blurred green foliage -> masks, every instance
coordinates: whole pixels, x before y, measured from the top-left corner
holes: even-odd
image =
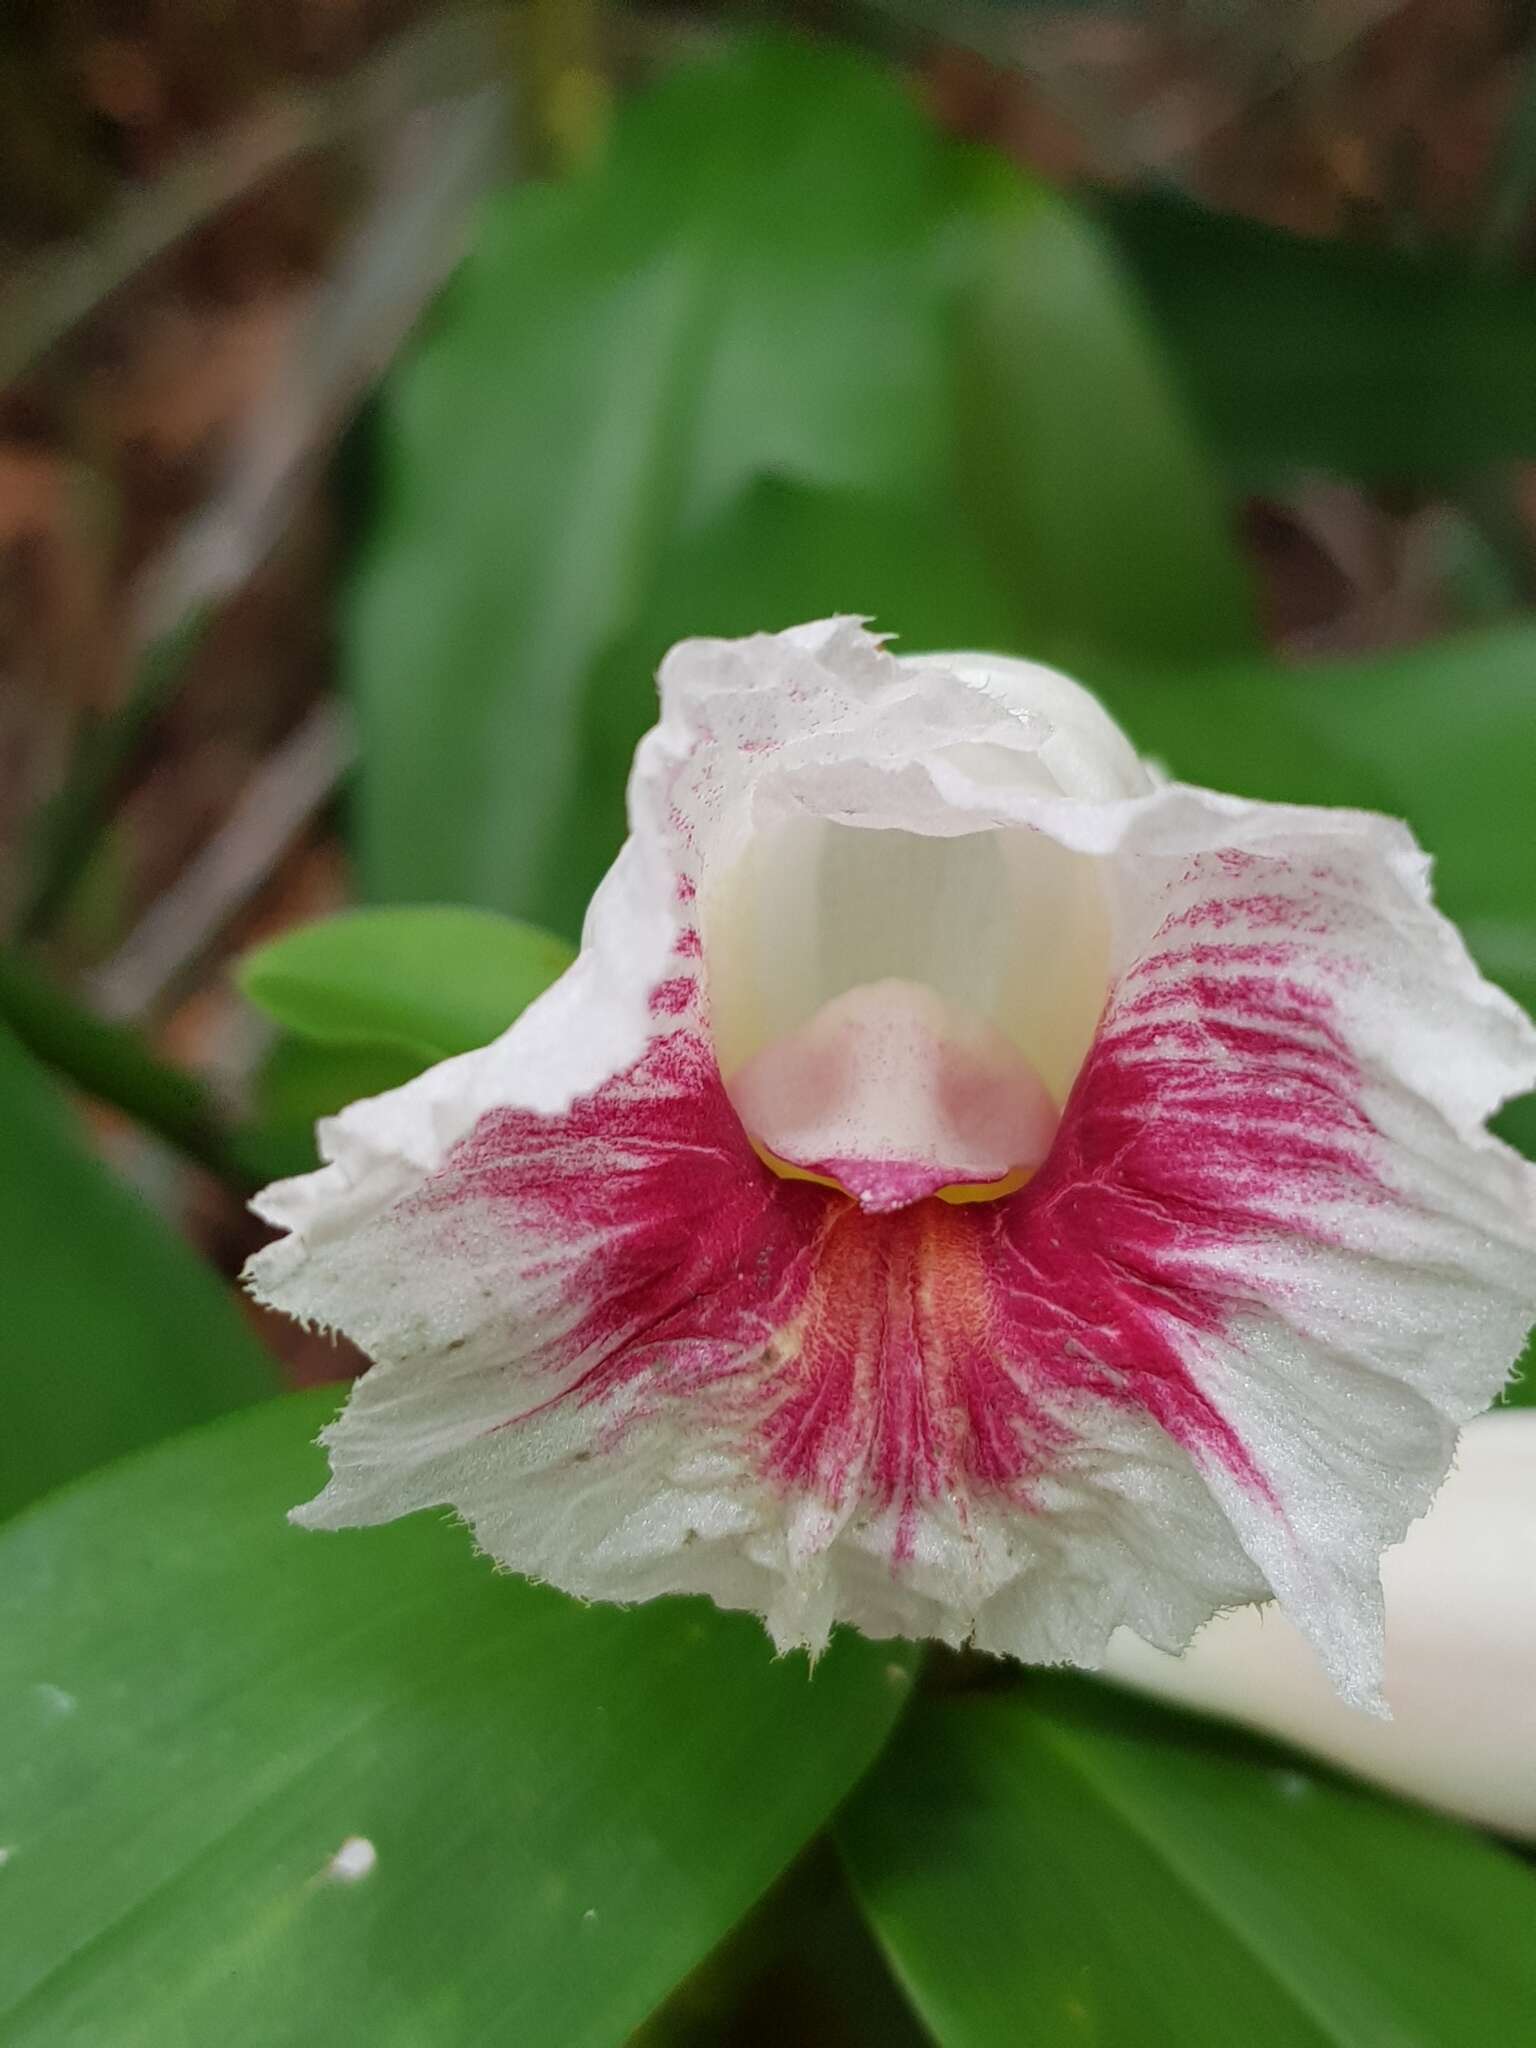
[[[1385,1802],[1245,1738],[1191,1739],[1189,1724],[1074,1682],[1033,1681],[1017,1696],[921,1701],[840,1823],[839,1836],[876,1932],[937,2041],[973,2048],[1074,2048],[1085,2039],[1145,2048],[1305,2048],[1398,2041],[1464,2048],[1515,2037],[1536,2002],[1536,1964],[1529,1938],[1533,1881],[1512,1855],[1447,1822]]]
[[[328,1045],[387,1048],[426,1064],[489,1042],[563,971],[575,956],[568,945],[535,928],[465,906],[343,912],[286,933],[243,956],[236,976],[244,995],[276,1021],[310,1042]]]
[[[1111,657],[1142,664],[1193,663],[1252,650],[1257,640],[1246,576],[1229,532],[1231,506],[1181,406],[1146,316],[1111,248],[1081,211],[990,156],[973,161],[944,231],[956,287],[951,380],[957,417],[952,479],[957,502],[1011,612],[1014,643],[1079,669]]]
[[[942,330],[920,224],[933,217],[943,177],[941,146],[896,88],[855,59],[773,45],[746,65],[731,59],[681,73],[629,109],[607,164],[561,188],[514,191],[492,202],[476,247],[419,347],[385,394],[373,526],[347,609],[344,655],[367,763],[356,789],[356,843],[365,889],[378,900],[466,900],[548,921],[572,838],[584,848],[584,764],[579,738],[596,665],[633,621],[675,536],[699,528],[765,474],[862,489],[894,504],[911,504],[944,451]],[[592,820],[607,843],[616,822],[594,806]]]
[[[1536,280],[1482,274],[1469,259],[1417,256],[1301,237],[1204,209],[1172,195],[1140,192],[1105,202],[1102,215],[1146,301],[1200,420],[1230,475],[1254,485],[1307,470],[1423,485],[1466,477],[1483,465],[1536,454],[1536,389],[1528,369],[1536,339]]]
[[[315,1122],[357,1100],[400,1085],[432,1063],[490,1041],[570,964],[574,949],[548,933],[490,912],[460,906],[404,907],[353,910],[292,930],[245,955],[236,976],[246,997],[282,1028],[257,1076],[257,1119],[267,1145],[281,1147],[287,1172],[304,1171],[316,1165]]]
[[[7,1269],[4,1330],[4,1427],[0,1431],[0,1515],[107,1459],[269,1394],[276,1384],[270,1362],[209,1270],[165,1228],[147,1204],[103,1170],[50,1079],[0,1023],[0,1237]]]

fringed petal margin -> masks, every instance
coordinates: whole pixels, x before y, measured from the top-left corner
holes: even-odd
[[[584,1596],[626,1600],[693,1590],[764,1614],[777,1643],[820,1646],[833,1624],[963,1642],[1034,1660],[1098,1664],[1117,1625],[1173,1650],[1218,1608],[1278,1595],[1346,1698],[1378,1704],[1381,1554],[1425,1508],[1448,1467],[1458,1425],[1494,1395],[1536,1311],[1534,1173],[1482,1128],[1499,1101],[1536,1083],[1536,1032],[1478,973],[1427,895],[1426,863],[1403,828],[1360,814],[1251,804],[1173,785],[1071,799],[1028,765],[1049,745],[1050,722],[932,664],[901,668],[847,623],[695,654],[636,767],[632,843],[595,905],[582,962],[503,1041],[339,1119],[324,1173],[271,1192],[264,1211],[293,1233],[252,1262],[261,1297],[353,1337],[376,1361],[328,1438],[334,1476],[302,1521],[334,1527],[451,1503],[500,1562]],[[757,791],[778,818],[798,807],[864,830],[1037,833],[1102,866],[1111,993],[1044,1163],[1017,1192],[962,1205],[893,1194],[872,1213],[838,1189],[780,1176],[753,1150],[718,1072],[697,901],[720,843],[739,853]],[[793,738],[809,703],[825,731]]]

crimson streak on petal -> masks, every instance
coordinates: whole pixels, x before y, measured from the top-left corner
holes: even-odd
[[[1091,1430],[1099,1404],[1146,1413],[1207,1472],[1220,1467],[1273,1506],[1268,1479],[1198,1381],[1198,1345],[1266,1304],[1264,1287],[1243,1281],[1242,1246],[1280,1234],[1319,1239],[1330,1200],[1385,1200],[1369,1169],[1371,1131],[1358,1106],[1358,1074],[1330,1021],[1327,997],[1286,977],[1282,948],[1214,965],[1199,946],[1149,958],[1125,979],[1080,1075],[1048,1161],[1027,1187],[995,1202],[953,1206],[932,1198],[873,1215],[837,1191],[776,1176],[752,1150],[724,1093],[709,1046],[689,1028],[668,1034],[629,1072],[555,1118],[507,1110],[485,1117],[415,1202],[443,1214],[460,1202],[490,1203],[519,1238],[546,1243],[572,1316],[568,1329],[543,1354],[549,1396],[501,1425],[508,1429],[556,1401],[610,1404],[604,1444],[672,1403],[698,1402],[700,1423],[737,1432],[742,1482],[815,1499],[839,1514],[896,1510],[895,1562],[909,1552],[924,1505],[989,1500],[1037,1511],[1037,1482]]]

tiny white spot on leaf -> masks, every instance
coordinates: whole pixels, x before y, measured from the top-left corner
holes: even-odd
[[[46,1682],[40,1682],[33,1688],[39,1702],[51,1715],[62,1718],[71,1715],[77,1710],[78,1704],[76,1697],[59,1686]]]
[[[0,1868],[4,1868],[12,1858],[13,1850],[7,1846],[0,1846]]]
[[[372,1841],[365,1837],[353,1835],[344,1840],[326,1867],[324,1876],[331,1881],[342,1883],[355,1883],[370,1875],[378,1861],[377,1851]]]

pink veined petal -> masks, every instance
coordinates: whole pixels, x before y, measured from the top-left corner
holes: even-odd
[[[1086,1551],[1114,1554],[1105,1592],[1075,1593],[1073,1614],[1043,1584],[1030,1638],[1041,1655],[1073,1655],[1078,1600],[1180,1639],[1214,1600],[1187,1590],[1212,1554],[1224,1569],[1219,1589],[1231,1598],[1258,1586],[1177,1441],[1216,1439],[1243,1465],[1243,1453],[1189,1385],[1158,1387],[1159,1423],[1114,1371],[1044,1349],[1000,1373],[992,1347],[1042,1343],[1051,1326],[997,1285],[1002,1204],[961,1208],[927,1200],[892,1215],[869,1215],[842,1194],[775,1175],[752,1152],[718,1081],[709,1047],[686,1028],[666,1037],[630,1072],[559,1118],[493,1113],[415,1194],[378,1220],[293,1304],[322,1320],[340,1320],[382,1356],[332,1436],[335,1478],[303,1519],[314,1523],[386,1519],[430,1501],[451,1500],[494,1554],[570,1589],[620,1598],[696,1587],[767,1611],[781,1640],[814,1643],[839,1619],[962,1640],[994,1580],[1011,1582],[1037,1546],[1042,1576],[1082,1568],[1077,1548],[1048,1510],[1090,1508],[1106,1523]],[[1161,1476],[1163,1527],[1115,1526],[1125,1512],[1125,1467]],[[1124,1588],[1178,1539],[1194,1537],[1199,1550],[1128,1597]],[[398,1350],[408,1313],[436,1332],[429,1359]],[[1034,1515],[1040,1537],[998,1542],[1000,1513]],[[1079,1444],[1077,1405],[1105,1410],[1093,1442]]]
[[[1277,836],[1196,855],[1162,897],[1162,916],[1121,983],[1081,1084],[1087,1096],[1106,1057],[1120,1077],[1109,1099],[1122,1177],[1146,1182],[1171,1230],[1161,1272],[1180,1300],[1204,1299],[1210,1312],[1184,1339],[1189,1371],[1263,1466],[1278,1514],[1218,1464],[1206,1476],[1237,1532],[1347,1698],[1374,1704],[1382,1625],[1376,1559],[1426,1507],[1447,1467],[1458,1424],[1495,1394],[1536,1310],[1536,1175],[1476,1126],[1491,1101],[1467,1100],[1505,1049],[1529,1071],[1530,1027],[1476,978],[1453,933],[1429,908],[1421,870],[1396,854],[1397,827],[1359,818],[1355,845],[1308,831],[1315,814],[1288,813]]]
[[[1258,894],[1254,862],[1231,853],[1189,861],[1144,957],[1123,978],[1043,1171],[1017,1196],[958,1208],[931,1200],[874,1216],[835,1192],[774,1176],[751,1151],[692,1018],[660,1039],[636,1067],[560,1117],[494,1112],[352,1252],[353,1273],[297,1304],[385,1354],[333,1438],[338,1476],[307,1519],[367,1520],[450,1499],[498,1557],[581,1592],[619,1597],[697,1587],[768,1612],[782,1640],[821,1640],[832,1621],[963,1638],[1020,1655],[1093,1661],[1118,1622],[1175,1645],[1215,1607],[1280,1589],[1347,1691],[1370,1699],[1370,1561],[1384,1522],[1407,1524],[1449,1450],[1448,1409],[1410,1386],[1400,1364],[1423,1341],[1426,1284],[1464,1320],[1501,1298],[1505,1325],[1519,1320],[1516,1243],[1475,1242],[1477,1205],[1428,1158],[1394,1155],[1371,1113],[1374,1083],[1341,1035],[1329,974],[1361,971],[1348,949],[1318,964],[1326,870],[1271,861]],[[397,1352],[405,1317],[433,1328],[430,1359]],[[660,1007],[686,1008],[690,982],[666,982]]]
[[[1496,1101],[1536,1079],[1530,1026],[1484,983],[1428,900],[1422,859],[1402,829],[1364,816],[1253,805],[1175,786],[1144,790],[1111,761],[1099,796],[1091,719],[1052,757],[1049,720],[923,667],[900,669],[845,621],[790,635],[691,651],[636,770],[634,844],[598,904],[581,966],[503,1041],[340,1120],[325,1172],[272,1194],[267,1211],[294,1233],[254,1262],[253,1286],[291,1312],[346,1330],[377,1360],[331,1433],[332,1484],[301,1518],[337,1526],[449,1501],[502,1562],[594,1598],[697,1590],[764,1614],[778,1642],[820,1644],[833,1624],[964,1641],[1034,1659],[1097,1663],[1118,1624],[1173,1648],[1218,1607],[1278,1594],[1349,1698],[1373,1701],[1380,1632],[1377,1558],[1432,1497],[1460,1422],[1494,1392],[1536,1309],[1532,1172],[1480,1129]],[[772,1172],[751,1146],[717,1073],[694,897],[710,861],[739,845],[759,796],[777,818],[804,813],[871,831],[1037,833],[1102,868],[1114,948],[1111,996],[1044,1163],[1019,1193],[961,1207],[925,1197],[935,1159],[885,1159],[868,1203]]]

